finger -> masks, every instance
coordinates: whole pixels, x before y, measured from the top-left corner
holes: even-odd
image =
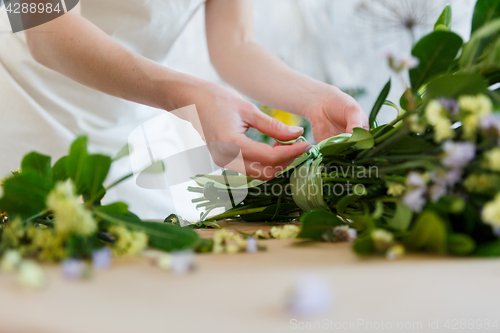
[[[313,147],[310,143],[302,141],[292,145],[281,145],[273,147],[266,144],[254,141],[247,137],[242,135],[237,143],[241,150],[244,159],[257,162],[267,166],[278,166],[283,164],[290,160],[294,160],[301,155],[309,151]]]
[[[347,116],[347,125],[346,132],[349,133],[353,133],[353,129],[356,128],[362,128],[366,130],[369,130],[369,123],[368,118],[364,111],[359,107],[356,107],[351,110],[347,112],[349,112]]]
[[[300,127],[293,126],[289,126],[276,119],[275,119],[255,108],[247,118],[249,119],[244,119],[248,125],[258,130],[264,134],[276,139],[283,141],[287,141],[295,139],[302,135],[304,132],[304,128]]]
[[[254,161],[245,161],[245,168],[244,172],[239,172],[249,177],[260,180],[265,181],[271,180],[275,178],[279,174],[283,172],[294,160],[290,160],[285,163],[281,165],[277,166],[266,166]]]

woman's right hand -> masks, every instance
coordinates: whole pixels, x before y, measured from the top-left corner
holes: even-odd
[[[196,105],[196,111],[190,107],[172,112],[178,116],[189,121],[200,134],[206,143],[216,164],[244,174],[250,177],[262,180],[271,180],[298,157],[311,149],[311,144],[302,141],[292,145],[278,145],[272,146],[251,140],[244,133],[251,127],[277,140],[288,141],[296,139],[303,134],[304,128],[288,126],[262,112],[253,104],[244,100],[236,91],[217,84],[196,79],[193,80],[178,91],[179,103],[174,103],[178,107]],[[242,156],[243,160],[234,160],[238,155]]]

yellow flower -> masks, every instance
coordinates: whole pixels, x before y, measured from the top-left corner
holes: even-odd
[[[476,138],[477,129],[479,121],[479,116],[477,115],[469,115],[464,118],[463,123],[464,134],[463,135],[465,139],[470,140],[475,140]]]
[[[377,250],[382,251],[382,252],[387,250],[394,242],[394,238],[393,234],[386,230],[382,229],[376,229],[371,233],[371,237]]]
[[[485,163],[487,168],[493,171],[495,171],[500,172],[500,147],[497,147],[485,153]]]
[[[287,125],[292,126],[300,126],[302,122],[302,118],[296,115],[283,111],[269,108],[269,107],[264,106],[263,105],[262,110],[263,111],[275,119],[276,119]]]
[[[482,211],[481,215],[483,222],[495,227],[500,227],[500,194],[497,194],[494,199],[494,200],[487,203],[484,207]]]
[[[282,227],[273,227],[270,232],[270,234],[273,238],[278,239],[292,239],[296,238],[300,231],[300,227],[293,225],[289,224]]]
[[[389,182],[387,185],[388,187],[387,194],[396,197],[398,197],[402,195],[406,189],[406,187],[402,184],[393,182]]]
[[[403,245],[399,244],[394,244],[396,245],[392,245],[387,251],[386,254],[386,258],[390,260],[395,260],[400,258],[404,256],[405,252],[405,249]]]
[[[458,103],[461,109],[462,110],[476,115],[480,117],[491,113],[493,109],[493,105],[490,99],[484,94],[481,94],[476,96],[463,96],[458,99]]]
[[[257,238],[263,238],[265,237],[263,233],[262,229],[257,230],[254,234],[254,237]]]
[[[229,254],[233,254],[242,251],[246,250],[247,245],[247,241],[240,235],[233,232],[231,232],[226,229],[221,229],[220,231],[216,232],[213,238],[214,244],[212,251],[214,253],[223,253],[225,252]]]
[[[426,108],[425,113],[427,120],[431,125],[435,125],[444,118],[445,119],[447,119],[446,115],[446,111],[442,106],[440,103],[435,100],[431,100],[433,101],[429,102]]]
[[[145,250],[147,246],[148,242],[148,236],[144,232],[138,231],[132,231],[123,226],[117,225],[112,225],[108,230],[109,233],[117,237],[112,249],[113,254],[116,255],[131,256],[139,254]]]
[[[410,125],[410,129],[412,132],[421,134],[425,132],[426,128],[426,126],[422,124],[421,124],[419,116],[416,114],[412,114],[408,117],[408,121]]]
[[[491,192],[495,190],[495,186],[500,182],[497,176],[488,175],[482,174],[472,174],[466,178],[463,184],[466,189],[471,193],[486,194]]]
[[[74,187],[70,179],[64,182],[59,182],[49,194],[47,200],[47,205],[50,210],[54,212],[55,222],[55,229],[57,233],[66,234],[73,233],[84,236],[93,234],[97,229],[97,223],[93,218],[91,212],[89,211],[80,203],[78,198],[75,193]]]
[[[5,246],[10,247],[17,248],[20,243],[20,239],[24,237],[26,233],[23,224],[22,220],[17,216],[13,221],[9,222],[3,226],[2,231],[2,239],[1,237],[2,242]]]
[[[160,268],[166,270],[170,270],[172,266],[173,262],[172,256],[169,254],[164,254],[158,258],[158,262],[157,263]]]
[[[64,259],[67,255],[65,247],[65,242],[67,238],[65,234],[55,233],[52,229],[48,228],[42,229],[33,227],[28,230],[28,235],[31,239],[31,244],[27,247],[26,252],[30,254],[35,255],[41,260],[47,262],[52,262]]]
[[[439,143],[444,141],[448,139],[452,139],[454,137],[455,133],[451,127],[452,125],[450,120],[445,118],[441,118],[434,126],[435,136],[434,134],[434,139],[436,143]]]

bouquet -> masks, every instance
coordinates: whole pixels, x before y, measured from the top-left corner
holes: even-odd
[[[194,178],[199,186],[188,189],[202,196],[192,201],[208,211],[202,216],[207,222],[236,217],[246,221],[301,221],[302,227],[299,238],[330,241],[351,240],[355,251],[360,254],[379,253],[398,258],[405,250],[434,252],[439,254],[500,256],[500,112],[500,92],[500,7],[496,0],[478,0],[474,11],[470,41],[466,43],[451,30],[451,7],[447,6],[438,20],[433,31],[415,44],[410,58],[400,58],[388,53],[389,64],[403,81],[405,69],[410,68],[408,88],[399,101],[400,107],[386,99],[391,88],[391,81],[384,87],[370,115],[370,130],[355,128],[352,135],[345,134],[325,140],[299,158],[272,181],[261,182],[228,172],[221,176],[201,175]],[[388,124],[379,127],[376,118],[383,104],[398,109],[398,117]],[[222,214],[207,218],[209,211],[219,207],[229,207],[227,192],[232,198],[247,192],[244,200]],[[242,186],[228,186],[239,182]]]

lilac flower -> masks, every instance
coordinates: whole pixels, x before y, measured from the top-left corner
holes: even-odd
[[[247,243],[246,252],[249,253],[256,253],[258,252],[257,239],[256,239],[252,237],[247,239]]]
[[[453,169],[449,171],[444,175],[443,180],[448,186],[453,187],[458,183],[461,181],[463,175],[462,174],[462,170],[458,169]]]
[[[333,304],[333,295],[328,281],[320,276],[309,274],[300,277],[293,287],[290,298],[288,301],[287,308],[293,315],[304,316],[312,316],[326,313]]]
[[[415,212],[421,212],[426,203],[426,201],[424,197],[426,190],[422,188],[418,188],[416,189],[408,192],[404,195],[402,199],[404,204],[408,207]]]
[[[447,194],[447,188],[446,184],[442,182],[438,182],[431,186],[429,190],[429,195],[432,202],[436,202],[440,200],[441,198]]]
[[[425,180],[419,173],[415,172],[410,172],[407,177],[407,179],[406,181],[408,186],[412,187],[421,188],[426,188],[426,182]]]
[[[469,162],[473,160],[476,154],[476,147],[473,143],[469,142],[460,142],[446,141],[442,147],[445,153],[445,157],[441,161],[443,166],[454,169],[461,168],[465,167]]]
[[[171,268],[174,273],[181,274],[186,274],[194,269],[195,255],[193,251],[183,251],[179,252],[172,253],[172,264]]]
[[[103,248],[101,249],[93,252],[92,255],[92,260],[94,268],[99,269],[108,269],[111,264],[112,254],[110,249],[108,248]]]
[[[500,227],[495,226],[494,228],[493,226],[493,233],[495,236],[500,238]]]
[[[490,113],[480,118],[479,126],[483,129],[495,129],[500,132],[500,114],[496,113]]]
[[[440,105],[450,111],[453,115],[457,115],[459,112],[459,106],[457,101],[453,99],[451,99],[441,98],[437,100]]]
[[[85,272],[86,268],[86,264],[83,260],[73,259],[68,259],[64,261],[63,261],[61,265],[62,272],[64,276],[68,279],[77,279],[82,278]]]

